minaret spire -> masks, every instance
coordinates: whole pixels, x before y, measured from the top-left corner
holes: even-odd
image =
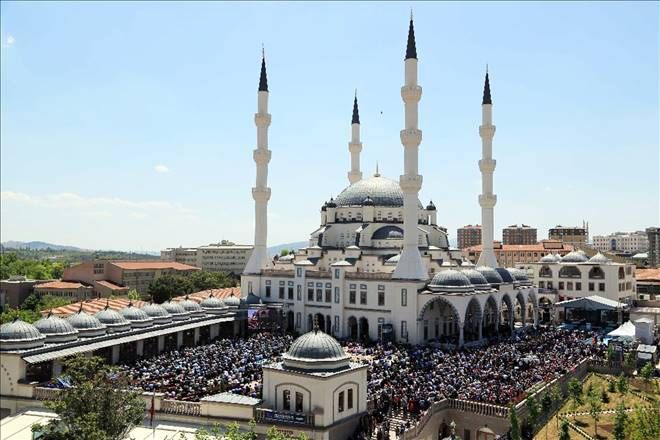
[[[349,150],[351,157],[351,168],[348,174],[349,183],[352,184],[362,179],[362,173],[360,170],[360,154],[362,150],[362,144],[360,141],[360,125],[357,95],[357,91],[356,89],[354,97],[352,118],[351,127],[351,140],[349,143]]]
[[[253,152],[253,157],[256,164],[256,184],[252,189],[252,193],[255,204],[255,235],[253,251],[245,268],[244,274],[258,274],[270,264],[267,253],[267,205],[272,191],[267,185],[268,167],[271,157],[271,152],[268,148],[268,128],[271,122],[271,116],[268,112],[268,101],[269,95],[266,72],[265,55],[262,47],[262,59],[258,95],[258,108],[254,118],[257,129],[257,147]]]
[[[479,197],[479,203],[482,209],[482,250],[477,264],[481,266],[497,267],[498,264],[493,250],[494,228],[494,208],[497,198],[493,191],[493,174],[496,166],[496,162],[492,157],[492,142],[496,128],[492,123],[492,104],[489,80],[488,67],[486,71],[482,104],[482,123],[479,129],[479,133],[482,140],[482,158],[479,162],[479,167],[482,177],[482,193]]]
[[[405,111],[405,128],[399,133],[404,149],[404,174],[400,176],[400,186],[402,190],[404,199],[403,213],[404,231],[402,252],[392,277],[396,279],[421,280],[428,280],[428,272],[421,257],[418,246],[418,194],[422,184],[422,176],[418,174],[418,151],[422,138],[422,133],[418,126],[418,104],[422,94],[422,89],[417,83],[417,67],[418,62],[415,44],[413,20],[411,13],[405,62],[405,83],[401,90]]]

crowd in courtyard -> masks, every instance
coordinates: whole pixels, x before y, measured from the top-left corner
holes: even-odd
[[[289,336],[279,336],[264,333],[245,338],[235,338],[219,339],[210,344],[187,348],[163,353],[155,357],[142,359],[129,365],[119,367],[128,377],[131,384],[138,389],[164,393],[166,398],[187,401],[197,401],[203,397],[222,392],[229,392],[257,398],[261,398],[262,376],[261,366],[265,362],[275,359],[287,350],[293,339]]]

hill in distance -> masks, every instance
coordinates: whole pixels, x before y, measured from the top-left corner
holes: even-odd
[[[48,249],[55,250],[78,251],[88,251],[90,250],[72,246],[53,244],[49,243],[40,241],[31,241],[27,242],[17,241],[7,241],[1,243],[3,248],[12,249],[44,250]]]
[[[303,248],[308,246],[308,241],[302,241],[290,243],[280,244],[272,246],[267,249],[269,255],[273,255],[278,254],[284,249],[292,250]]]

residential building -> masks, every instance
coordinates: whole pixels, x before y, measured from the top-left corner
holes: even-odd
[[[600,252],[617,252],[636,253],[647,252],[649,243],[647,233],[643,231],[630,232],[632,233],[617,232],[607,235],[597,235],[592,237],[592,246]]]
[[[77,281],[65,281],[55,280],[36,285],[33,290],[38,297],[53,296],[76,300],[85,300],[94,297],[94,289],[91,285],[82,283]]]
[[[583,227],[568,227],[559,225],[549,229],[548,238],[552,240],[558,240],[571,245],[577,248],[581,248],[586,246],[589,240],[588,223],[583,223]]]
[[[646,229],[648,241],[648,263],[649,267],[654,268],[660,265],[660,227],[650,227]]]
[[[635,269],[634,265],[613,262],[602,254],[598,253],[590,258],[582,251],[576,249],[563,257],[550,254],[526,266],[531,270],[533,282],[538,288],[540,293],[551,292],[557,294],[560,301],[567,299],[597,295],[615,301],[630,301],[634,299],[636,290]]]
[[[460,249],[464,249],[468,247],[477,245],[481,244],[482,236],[481,225],[467,225],[457,229],[457,247]]]
[[[537,243],[537,229],[525,224],[517,225],[511,225],[503,229],[503,245],[531,245]]]
[[[46,281],[40,280],[35,280],[27,279],[23,276],[14,276],[6,280],[0,280],[0,306],[3,311],[6,306],[17,307],[33,292],[33,286]]]
[[[232,273],[237,275],[243,272],[253,250],[253,246],[246,245],[208,244],[210,245],[193,248],[168,248],[161,251],[161,261],[172,261],[198,267],[206,271],[215,272]]]
[[[62,277],[64,281],[76,281],[90,285],[94,288],[98,295],[108,296],[112,293],[117,294],[124,293],[131,289],[136,289],[139,294],[146,294],[150,283],[162,276],[168,274],[188,274],[199,270],[199,268],[181,263],[161,261],[114,261],[96,260],[79,264],[65,269]]]
[[[512,267],[522,264],[536,262],[540,258],[549,254],[557,254],[561,256],[567,254],[573,250],[572,246],[556,240],[544,240],[535,244],[519,245],[509,245],[498,242],[494,242],[493,247],[497,261],[500,267]],[[471,262],[476,264],[481,254],[482,249],[481,244],[469,247],[463,250],[464,257]]]
[[[637,298],[641,300],[660,300],[660,269],[637,269],[635,272],[635,276],[637,287]]]

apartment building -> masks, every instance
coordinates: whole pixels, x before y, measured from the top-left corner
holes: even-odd
[[[232,273],[237,275],[242,273],[252,252],[253,246],[249,245],[221,244],[210,244],[194,248],[168,248],[161,251],[161,260],[177,262],[198,267],[206,271],[215,272]]]
[[[77,281],[67,281],[55,280],[35,285],[33,289],[34,292],[38,297],[51,296],[61,297],[78,301],[79,300],[85,300],[95,296],[94,288],[91,285],[82,283]]]
[[[589,240],[588,223],[583,223],[582,227],[575,226],[573,227],[569,227],[558,225],[549,229],[548,238],[551,240],[557,240],[573,246],[577,248],[581,248],[586,246]]]
[[[482,241],[482,236],[481,225],[467,225],[457,229],[457,245],[459,249],[464,249],[473,246],[480,245]]]
[[[644,231],[629,232],[631,233],[620,232],[616,232],[612,234],[593,236],[592,240],[594,248],[601,252],[621,252],[634,253],[647,252],[649,245],[648,234]]]
[[[648,263],[650,268],[658,267],[660,264],[660,227],[650,227],[646,229],[648,241]]]
[[[556,240],[544,240],[538,243],[525,245],[508,245],[495,241],[494,244],[494,252],[497,260],[500,267],[513,267],[517,265],[536,262],[545,255],[552,254],[565,255],[574,250],[572,246]],[[470,261],[476,264],[481,253],[482,248],[481,244],[469,247],[463,250],[463,256]]]
[[[502,233],[503,237],[502,241],[504,245],[531,245],[537,243],[537,229],[525,224],[517,225],[511,225],[503,229]]]

